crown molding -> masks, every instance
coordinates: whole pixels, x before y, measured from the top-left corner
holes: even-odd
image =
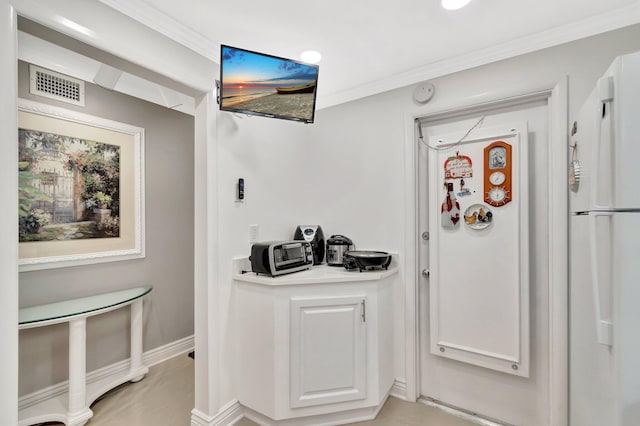
[[[349,89],[327,94],[319,94],[316,107],[322,109],[413,84],[419,82],[547,48],[632,25],[640,22],[640,0],[628,6],[569,24],[476,51],[472,53],[458,56],[427,64],[411,70]],[[156,9],[143,0],[99,0],[103,3],[211,60],[218,63],[217,44]]]
[[[628,6],[586,19],[497,45],[468,54],[458,56],[427,64],[405,72],[336,93],[319,96],[316,107],[322,109],[395,89],[483,65],[570,42],[640,23],[640,0]]]
[[[190,49],[204,57],[214,62],[219,63],[218,52],[218,44],[210,40],[199,33],[186,26],[160,11],[143,0],[98,0],[102,3],[112,8]]]

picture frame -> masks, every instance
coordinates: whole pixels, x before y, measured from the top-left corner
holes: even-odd
[[[20,174],[19,193],[19,268],[21,272],[145,258],[144,163],[145,128],[143,128],[25,99],[18,99],[18,117],[20,156],[18,165]]]

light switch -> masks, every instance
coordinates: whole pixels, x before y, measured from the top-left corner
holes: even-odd
[[[259,230],[259,225],[257,224],[252,224],[250,225],[249,226],[249,243],[254,244],[257,240],[258,242]]]

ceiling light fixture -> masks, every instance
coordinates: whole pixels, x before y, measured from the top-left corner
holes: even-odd
[[[319,62],[321,59],[321,55],[318,51],[309,50],[301,53],[300,58],[303,62],[314,64]]]
[[[444,9],[451,10],[456,10],[461,8],[467,5],[471,0],[442,0],[442,6]]]

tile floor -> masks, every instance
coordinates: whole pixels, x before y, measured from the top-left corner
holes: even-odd
[[[194,406],[194,361],[185,354],[173,358],[150,368],[149,373],[142,381],[123,385],[106,394],[91,407],[95,415],[85,426],[190,426],[190,411]],[[474,424],[433,407],[427,406],[421,403],[411,403],[390,397],[375,420],[356,423],[354,425],[365,426],[474,426]],[[241,419],[235,426],[255,426],[255,423],[247,419]],[[59,423],[46,423],[47,426],[62,425]]]

